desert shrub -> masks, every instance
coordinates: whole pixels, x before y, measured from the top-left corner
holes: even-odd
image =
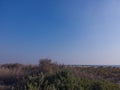
[[[0,65],[0,85],[3,86],[11,88],[11,90],[120,90],[120,86],[117,84],[115,83],[119,83],[120,77],[120,68],[106,67],[83,67],[77,66],[63,65],[59,65],[55,63],[54,63],[49,59],[41,59],[39,65],[28,65],[14,64],[10,64]]]
[[[40,75],[36,76],[29,76],[25,78],[22,79],[24,80],[19,80],[17,84],[16,86],[15,84],[15,90],[120,90],[120,87],[118,85],[111,83],[107,81],[96,80],[85,78],[76,77],[70,70],[65,70],[67,69],[51,74],[47,75],[44,75],[42,72]]]

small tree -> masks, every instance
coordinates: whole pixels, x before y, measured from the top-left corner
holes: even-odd
[[[52,71],[52,61],[49,59],[41,59],[39,63],[40,70],[44,73],[51,73]]]

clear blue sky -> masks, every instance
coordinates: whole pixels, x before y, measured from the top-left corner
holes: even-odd
[[[14,62],[23,63],[31,63],[36,64],[40,58],[49,58],[59,63],[72,64],[120,64],[120,7],[120,0],[0,0],[0,63],[16,63]]]

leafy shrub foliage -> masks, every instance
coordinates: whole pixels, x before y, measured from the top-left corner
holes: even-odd
[[[71,71],[64,69],[66,70],[63,70],[59,72],[54,73],[54,74],[49,75],[45,76],[42,72],[40,75],[36,76],[29,76],[18,81],[17,85],[15,85],[15,90],[120,90],[120,87],[118,85],[111,83],[107,81],[93,80],[90,79],[77,77],[70,72]]]
[[[13,64],[8,64],[0,65],[0,90],[6,90],[6,89],[10,90],[11,87],[11,90],[120,90],[120,86],[119,82],[120,78],[120,68],[108,67],[92,67],[94,66],[88,67],[73,66],[61,65],[56,64],[58,63],[54,63],[49,59],[41,59],[39,65],[31,65]]]

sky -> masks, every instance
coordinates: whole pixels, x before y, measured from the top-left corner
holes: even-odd
[[[67,64],[92,65],[120,65],[120,54],[119,56],[120,50],[120,0],[0,0],[0,63],[14,63],[33,64],[37,64],[41,58],[47,58],[51,59],[55,62]]]

